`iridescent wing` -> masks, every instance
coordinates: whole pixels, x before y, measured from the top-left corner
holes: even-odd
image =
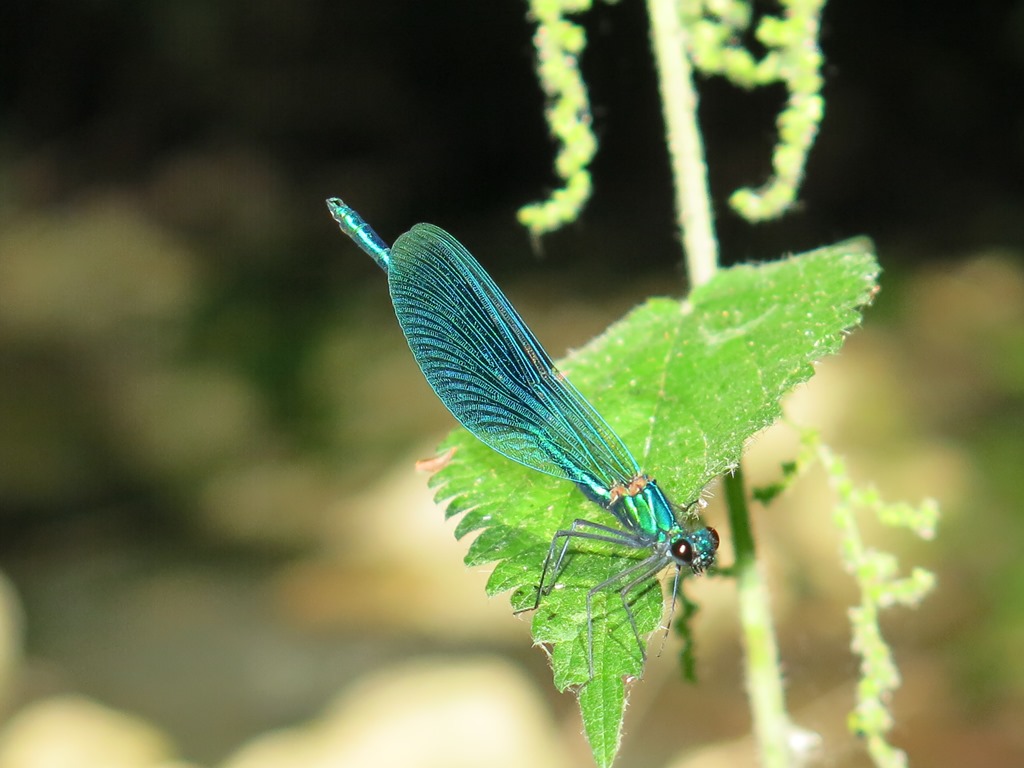
[[[491,278],[469,252],[444,230],[429,224],[417,224],[394,243],[387,266],[391,295],[396,314],[417,362],[432,388],[451,412],[474,435],[497,452],[534,469],[584,485],[610,488],[614,483],[627,483],[640,472],[633,456],[606,422],[554,365],[545,351]]]

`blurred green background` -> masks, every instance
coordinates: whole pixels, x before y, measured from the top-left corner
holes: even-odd
[[[601,148],[594,166],[596,195],[579,222],[533,246],[513,214],[555,184],[525,9],[519,2],[245,3],[36,0],[0,10],[0,751],[0,766],[557,766],[588,764],[573,697],[553,693],[543,652],[529,647],[528,623],[482,593],[486,574],[461,567],[462,552],[413,467],[453,423],[418,373],[392,316],[383,275],[330,221],[322,199],[340,194],[390,240],[419,220],[453,231],[482,260],[554,355],[581,344],[646,296],[685,291],[672,221],[672,196],[642,3],[600,6],[584,19],[591,42],[584,60]],[[1024,765],[1024,517],[1024,3],[975,4],[942,15],[930,4],[832,1],[823,18],[827,112],[798,209],[781,222],[751,228],[726,210],[724,198],[767,174],[781,92],[742,93],[719,81],[702,82],[702,117],[725,261],[771,258],[863,233],[875,238],[884,269],[882,293],[849,343],[789,405],[797,420],[818,425],[861,482],[875,482],[889,500],[938,497],[945,515],[932,544],[869,525],[871,541],[938,572],[939,588],[917,611],[893,610],[883,621],[904,676],[892,739],[919,765]],[[857,597],[840,567],[821,477],[811,477],[782,501],[755,512],[795,720],[822,733],[824,765],[865,766],[862,748],[843,729],[857,675],[844,613]],[[632,693],[620,766],[753,764],[731,583],[705,578],[690,590],[700,603],[697,687],[678,681],[674,639]],[[795,450],[792,436],[775,429],[754,442],[748,464],[752,482],[769,482]]]

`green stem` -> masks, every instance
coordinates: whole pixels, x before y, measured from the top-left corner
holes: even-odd
[[[786,711],[778,651],[771,617],[768,590],[757,563],[742,471],[738,468],[724,477],[724,487],[733,539],[735,561],[734,570],[737,582],[740,616],[746,652],[746,682],[751,704],[754,729],[760,748],[762,765],[766,768],[784,768],[791,764],[789,741],[791,729]]]
[[[693,85],[692,67],[686,54],[687,32],[681,21],[678,0],[647,0],[653,48],[655,54],[670,162],[675,183],[677,220],[682,237],[688,274],[692,287],[708,281],[718,269],[718,250],[713,225],[704,150],[697,119],[698,96]]]
[[[718,269],[718,249],[714,231],[704,151],[697,116],[698,99],[686,50],[687,31],[681,20],[678,0],[647,0],[668,144],[676,193],[677,220],[681,231],[689,278],[693,287],[707,282]],[[725,477],[726,496],[735,549],[735,570],[747,661],[746,674],[755,731],[764,768],[783,768],[791,763],[788,741],[791,730],[785,706],[777,646],[770,611],[767,587],[757,566],[754,544],[741,470]]]

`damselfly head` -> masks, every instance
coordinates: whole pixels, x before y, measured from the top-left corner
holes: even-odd
[[[707,527],[683,534],[670,543],[668,553],[678,564],[687,566],[697,575],[713,565],[720,539],[716,530],[710,527]]]

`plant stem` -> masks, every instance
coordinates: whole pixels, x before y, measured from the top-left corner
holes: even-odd
[[[697,115],[698,100],[686,48],[687,31],[681,20],[679,0],[647,0],[670,158],[676,194],[677,220],[681,231],[688,274],[692,287],[706,283],[718,269],[718,250],[713,225],[706,164]],[[766,768],[784,768],[790,764],[789,738],[791,730],[785,706],[777,646],[769,606],[768,591],[757,564],[742,472],[739,468],[725,479],[726,498],[734,541],[736,578],[746,656],[747,687],[762,764]]]
[[[681,21],[678,0],[647,0],[653,46],[659,77],[659,85],[668,146],[675,189],[677,221],[682,238],[688,275],[692,286],[700,285],[708,281],[717,269],[718,259],[717,241],[714,234],[704,150],[697,120],[698,97],[693,85],[692,69],[686,54],[686,30]]]
[[[784,768],[791,764],[789,745],[790,725],[786,711],[777,645],[771,617],[768,591],[757,562],[742,471],[738,468],[723,479],[733,539],[740,617],[746,652],[746,683],[750,699],[755,732],[761,753],[761,764],[767,768]]]

